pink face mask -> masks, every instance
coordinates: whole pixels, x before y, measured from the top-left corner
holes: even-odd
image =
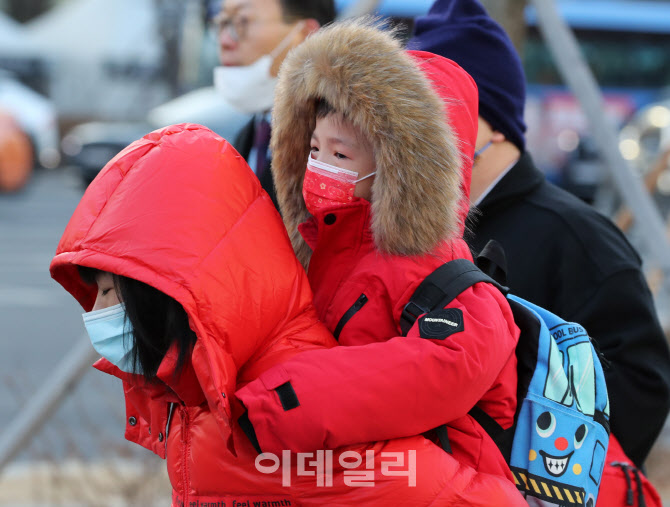
[[[342,206],[353,202],[356,183],[374,175],[375,171],[360,179],[356,179],[359,173],[337,167],[314,159],[310,156],[308,160],[307,167],[303,183],[303,196],[308,211],[313,215],[320,210]]]

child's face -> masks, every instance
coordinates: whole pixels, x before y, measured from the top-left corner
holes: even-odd
[[[358,173],[358,180],[375,171],[375,163],[372,145],[363,133],[350,122],[337,114],[331,114],[323,118],[317,119],[316,126],[311,139],[311,157],[322,162]],[[356,184],[354,195],[369,201],[371,197],[371,189],[374,178],[374,175]]]

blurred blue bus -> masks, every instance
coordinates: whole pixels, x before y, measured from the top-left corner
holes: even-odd
[[[376,8],[376,13],[383,16],[398,18],[406,18],[410,19],[422,15],[426,14],[434,2],[431,0],[380,0]],[[340,13],[349,8],[354,4],[358,3],[360,0],[335,0],[337,12]]]

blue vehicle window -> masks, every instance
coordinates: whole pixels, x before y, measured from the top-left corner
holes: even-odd
[[[584,54],[600,86],[611,88],[657,88],[666,86],[670,81],[670,44],[668,44],[669,34],[628,32],[592,31],[576,30],[575,33]],[[524,50],[524,65],[529,83],[545,85],[561,85],[562,81],[549,50],[535,29],[530,29]]]

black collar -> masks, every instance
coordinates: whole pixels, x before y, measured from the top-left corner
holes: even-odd
[[[478,206],[477,206],[482,213],[487,213],[501,205],[514,201],[529,193],[539,186],[544,182],[545,178],[544,174],[539,170],[535,166],[530,155],[525,151],[518,161],[498,183],[494,187]]]

